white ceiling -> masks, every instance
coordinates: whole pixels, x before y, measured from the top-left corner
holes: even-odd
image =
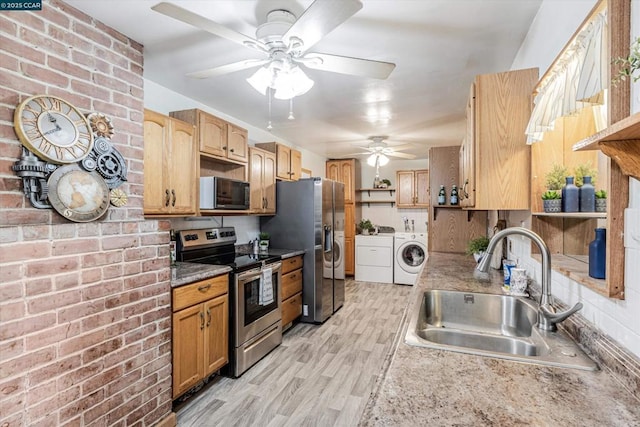
[[[387,80],[370,79],[304,68],[316,85],[306,94],[294,99],[295,121],[287,120],[289,102],[274,100],[272,114],[274,140],[281,138],[320,155],[332,158],[346,157],[369,145],[368,136],[389,135],[389,146],[412,143],[414,147],[403,151],[426,159],[429,146],[459,145],[464,135],[464,113],[470,85],[474,75],[508,70],[543,0],[364,0],[362,9],[326,36],[310,50],[314,51],[395,63],[396,67]],[[186,73],[214,67],[246,59],[264,58],[257,52],[150,10],[159,0],[65,0],[71,5],[144,45],[144,77],[159,84],[261,129],[266,129],[268,118],[267,99],[256,91],[244,80],[256,71],[251,69],[202,80],[185,77]],[[264,22],[268,11],[285,8],[297,16],[313,2],[306,0],[201,0],[197,1],[173,1],[178,5],[253,38],[257,26]]]

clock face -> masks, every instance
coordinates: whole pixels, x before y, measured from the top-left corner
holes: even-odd
[[[19,105],[15,112],[14,123],[16,132],[22,143],[37,156],[43,160],[58,164],[74,163],[80,161],[90,153],[93,146],[94,141],[89,122],[74,106],[60,98],[47,95],[38,95],[29,98]]]

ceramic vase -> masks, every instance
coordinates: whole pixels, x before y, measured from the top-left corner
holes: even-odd
[[[544,212],[551,213],[560,213],[562,210],[562,199],[551,199],[547,200],[543,200],[543,204]]]
[[[607,210],[607,199],[605,198],[599,198],[595,199],[595,211],[598,212],[606,212]]]
[[[595,238],[589,245],[589,276],[598,279],[604,279],[606,276],[606,229],[602,228],[595,228]]]
[[[574,183],[574,178],[575,177],[571,176],[566,178],[566,183],[562,190],[562,212],[579,212],[579,191],[578,187]]]
[[[589,176],[583,176],[583,185],[579,188],[580,206],[580,212],[595,212],[595,189],[591,182],[592,178]]]

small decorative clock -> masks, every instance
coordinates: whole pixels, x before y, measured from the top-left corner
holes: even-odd
[[[96,172],[89,172],[84,170],[77,164],[60,166],[50,176],[48,182],[50,190],[48,197],[51,204],[58,213],[68,219],[75,222],[87,222],[95,220],[103,216],[106,212],[109,206],[110,197],[109,190],[103,178]]]
[[[19,105],[15,112],[14,121],[15,130],[22,144],[43,160],[58,164],[68,164],[80,161],[90,153],[93,147],[94,139],[89,121],[76,107],[61,98],[49,95],[37,95],[28,98]]]

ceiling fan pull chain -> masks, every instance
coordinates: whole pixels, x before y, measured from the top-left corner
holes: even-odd
[[[295,118],[293,112],[293,98],[294,97],[290,98],[290,106],[289,110],[288,120],[295,120]]]
[[[268,121],[267,130],[271,131],[273,127],[271,119],[272,113],[272,92],[273,88],[267,87],[268,97]]]

